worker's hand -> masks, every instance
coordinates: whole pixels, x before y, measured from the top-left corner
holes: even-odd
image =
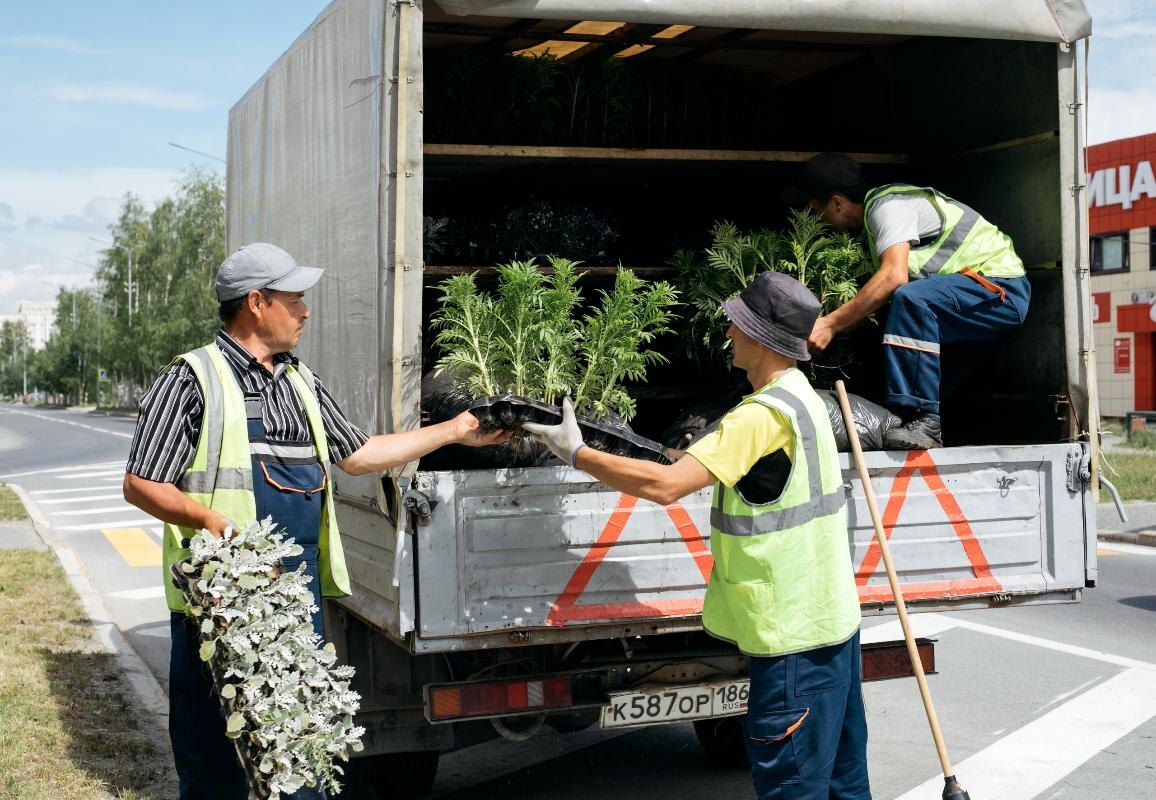
[[[512,432],[507,430],[499,429],[488,432],[484,430],[476,417],[468,411],[464,411],[449,422],[454,426],[455,436],[454,441],[465,446],[476,447],[501,444],[508,440]]]
[[[818,318],[808,339],[808,347],[813,352],[820,352],[826,349],[829,345],[837,331],[835,327],[830,324],[828,317],[824,316]]]
[[[210,509],[206,509],[206,515],[201,527],[212,535],[219,538],[223,536],[226,529],[233,527],[233,523],[217,511]]]
[[[522,427],[550,449],[552,453],[565,463],[573,466],[577,452],[584,444],[570,398],[565,397],[562,404],[562,423],[557,425],[548,425],[536,423],[523,423]]]

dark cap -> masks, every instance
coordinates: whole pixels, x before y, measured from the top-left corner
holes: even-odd
[[[780,196],[788,205],[796,206],[803,205],[813,199],[822,198],[833,193],[844,193],[865,188],[860,164],[849,156],[843,153],[826,152],[817,154],[804,163],[797,175],[795,185],[782,192]]]
[[[770,271],[759,274],[738,296],[724,302],[722,307],[729,319],[746,334],[762,345],[779,354],[800,361],[811,360],[807,340],[820,313],[820,303],[809,289],[795,279],[783,273]]]

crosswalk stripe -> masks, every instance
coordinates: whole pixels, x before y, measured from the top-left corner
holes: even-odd
[[[123,465],[123,461],[111,461],[107,462],[103,462],[65,467],[26,471],[11,473],[0,475],[0,480],[5,480],[10,478],[34,475],[82,471],[114,466]]]
[[[107,528],[142,526],[154,524],[157,520],[147,517],[110,521],[63,526],[52,525],[53,529],[63,531],[80,531],[101,530]]]
[[[73,498],[42,500],[38,501],[40,506],[50,505],[71,504],[95,501],[100,500],[119,499],[123,499],[123,494],[105,494]]]
[[[64,494],[73,494],[82,492],[103,491],[109,488],[102,486],[89,486],[89,487],[28,491],[27,493],[34,496]]]
[[[102,532],[128,565],[132,567],[155,567],[162,565],[162,554],[160,546],[144,529],[137,527],[131,528],[103,528]]]
[[[159,585],[135,589],[111,592],[110,596],[118,599],[135,600],[140,600],[158,598],[164,596],[165,588]]]
[[[57,511],[49,511],[48,514],[53,517],[74,516],[103,514],[116,512],[120,513],[134,510],[128,504],[123,503],[119,505],[96,508],[76,509]]]
[[[70,474],[55,476],[61,480],[74,480],[86,478],[101,477],[117,477],[122,478],[125,473],[123,469],[97,471],[74,474]]]

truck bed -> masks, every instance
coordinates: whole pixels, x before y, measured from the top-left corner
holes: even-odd
[[[358,539],[357,553],[364,554],[366,537],[379,542],[372,569],[353,568],[354,598],[342,602],[377,628],[407,639],[416,653],[667,632],[697,628],[711,561],[709,550],[710,488],[666,508],[613,491],[578,470],[560,466],[517,470],[432,472],[418,475],[433,505],[429,521],[404,538],[401,591],[391,586],[392,543],[356,527],[365,513],[346,521],[346,535]],[[1076,600],[1095,575],[1095,545],[1084,546],[1084,529],[1095,530],[1094,508],[1076,475],[1086,449],[1080,445],[1061,444],[866,453],[867,463],[908,601],[917,610]],[[849,496],[849,542],[864,613],[889,613],[891,597],[862,489],[849,454],[840,455]]]

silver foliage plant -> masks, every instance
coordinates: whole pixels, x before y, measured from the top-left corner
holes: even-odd
[[[180,564],[182,588],[201,630],[200,659],[209,663],[226,715],[226,733],[235,740],[253,787],[263,797],[292,793],[303,786],[323,784],[334,793],[340,788],[335,776],[344,771],[334,762],[362,749],[363,728],[352,724],[361,696],[349,688],[354,667],[335,664],[336,654],[331,642],[319,649],[320,639],[314,632],[310,615],[316,613],[303,564],[297,571],[281,571],[280,559],[301,554],[302,548],[273,530],[275,523],[268,517],[236,531],[229,528],[221,538],[202,531],[190,540],[191,558]]]

